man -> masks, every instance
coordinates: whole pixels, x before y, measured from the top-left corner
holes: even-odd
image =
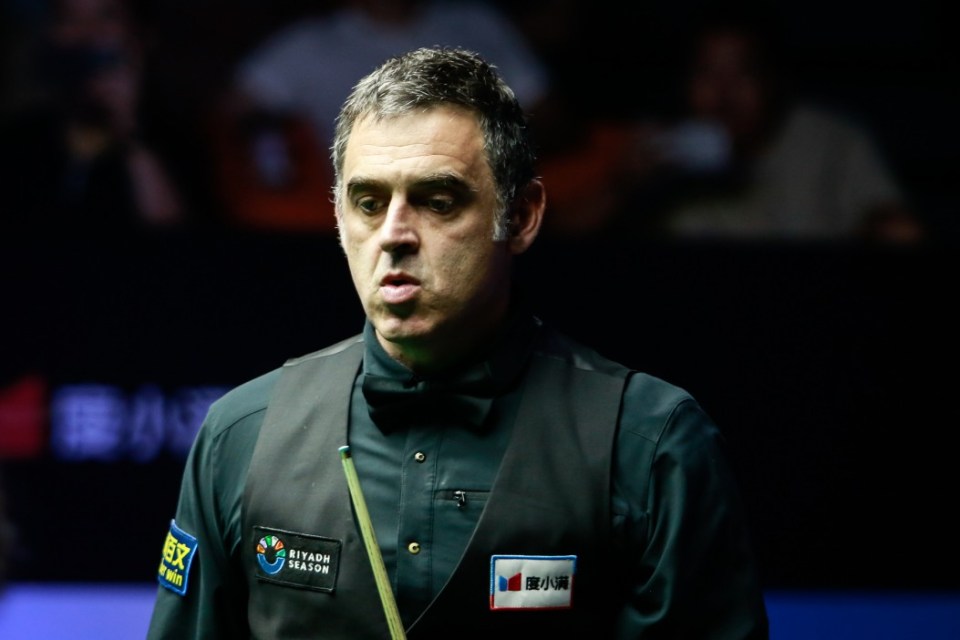
[[[511,287],[511,264],[536,240],[546,201],[519,103],[491,66],[469,51],[432,47],[389,59],[357,84],[340,113],[332,151],[339,236],[367,319],[361,334],[281,367],[228,393],[212,407],[188,459],[179,505],[162,552],[159,590],[148,638],[387,638],[392,601],[410,638],[508,637],[689,638],[766,638],[768,621],[739,500],[716,428],[689,394],[661,380],[628,369],[552,331],[528,311]],[[348,445],[367,509],[353,509],[340,450]],[[368,511],[379,550],[367,556],[363,515]],[[378,596],[380,558],[391,586]]]

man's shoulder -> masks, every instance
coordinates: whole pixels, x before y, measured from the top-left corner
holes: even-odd
[[[679,406],[689,404],[697,408],[697,401],[688,390],[670,381],[627,365],[612,356],[601,353],[587,344],[561,331],[542,325],[536,353],[545,357],[558,359],[575,368],[589,370],[609,375],[628,378],[624,393],[627,399],[632,400],[631,405],[640,406],[645,414],[664,417],[674,413]]]
[[[273,387],[279,377],[281,371],[279,367],[233,387],[211,405],[206,421],[211,429],[218,431],[225,429],[250,416],[265,411]]]
[[[642,399],[652,414],[660,413],[667,414],[672,412],[680,405],[686,403],[698,404],[695,399],[688,390],[674,383],[649,373],[638,371],[634,371],[630,378],[627,394]]]
[[[593,347],[562,331],[542,323],[534,352],[540,356],[560,361],[571,367],[584,370],[589,370],[616,376],[626,376],[631,370],[620,362],[606,355],[602,354]]]
[[[283,365],[233,387],[211,405],[207,421],[215,431],[225,430],[243,420],[265,412],[276,384],[283,372],[284,368],[293,366],[342,352],[354,345],[362,344],[362,337],[358,335],[341,341],[319,350],[301,356],[289,358]]]
[[[296,366],[320,359],[340,354],[352,348],[362,347],[363,343],[363,334],[357,334],[321,349],[301,356],[288,359],[283,366],[288,367]]]

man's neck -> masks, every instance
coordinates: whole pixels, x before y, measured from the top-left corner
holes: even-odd
[[[391,342],[376,334],[378,341],[388,355],[418,376],[429,377],[447,371],[463,368],[481,361],[489,357],[511,322],[513,315],[506,309],[484,328],[479,330],[472,328],[469,339],[464,331],[451,328],[422,340],[412,340],[400,342]]]

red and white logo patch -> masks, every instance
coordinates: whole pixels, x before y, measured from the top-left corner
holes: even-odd
[[[493,555],[491,559],[490,596],[490,609],[495,610],[540,609],[560,609],[572,607],[572,596],[576,563],[576,556]]]

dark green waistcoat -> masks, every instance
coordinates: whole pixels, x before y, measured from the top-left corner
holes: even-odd
[[[520,408],[505,455],[479,523],[456,569],[438,596],[407,632],[411,639],[474,637],[479,631],[488,637],[609,637],[622,578],[611,534],[610,485],[613,444],[627,370],[544,329],[522,380]],[[287,362],[272,395],[249,470],[244,496],[242,558],[248,579],[251,636],[264,639],[339,638],[354,640],[390,637],[374,577],[353,510],[338,448],[347,444],[349,397],[365,349],[359,336],[322,351]],[[545,557],[575,556],[575,574],[570,584],[572,607],[555,609],[491,609],[491,590],[498,584],[490,566],[493,555]]]

